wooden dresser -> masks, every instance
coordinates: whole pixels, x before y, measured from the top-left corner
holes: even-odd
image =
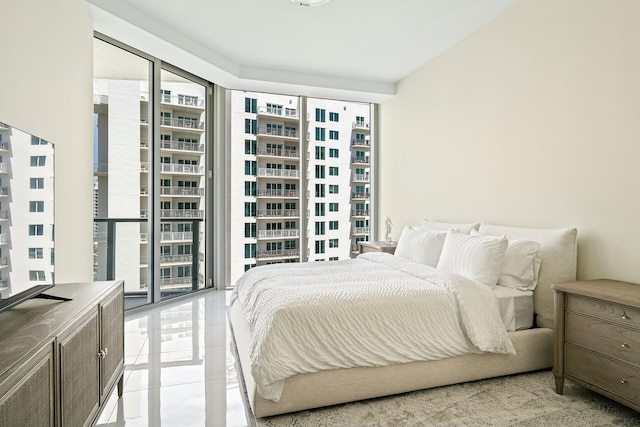
[[[46,294],[71,298],[71,302],[36,299],[29,300],[0,314],[0,427],[19,426],[57,427],[94,425],[107,400],[116,386],[121,397],[123,389],[124,357],[124,289],[122,281],[73,284],[58,284]]]
[[[590,281],[579,281],[552,285],[555,295],[555,329],[554,366],[553,371],[556,381],[556,392],[562,395],[565,378],[604,395],[623,404],[640,411],[640,285],[610,280],[594,280]]]

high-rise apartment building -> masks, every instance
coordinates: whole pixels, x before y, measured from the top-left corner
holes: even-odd
[[[46,141],[4,124],[0,122],[0,297],[5,298],[35,285],[54,283],[54,162],[52,145]]]
[[[121,219],[139,219],[139,221],[120,221],[112,224],[116,229],[115,256],[114,262],[117,279],[124,279],[126,293],[146,292],[149,285],[148,267],[150,235],[148,228],[150,190],[153,178],[151,177],[154,148],[160,151],[159,171],[160,181],[154,183],[159,189],[160,207],[160,276],[157,280],[163,293],[167,294],[190,290],[204,285],[204,246],[205,148],[205,115],[204,88],[164,71],[160,99],[160,130],[159,147],[153,148],[150,125],[149,112],[151,108],[147,82],[122,79],[94,79],[94,111],[96,119],[96,164],[94,168],[96,206],[94,210],[97,217],[114,220]],[[106,261],[96,263],[96,279],[107,279],[107,223],[100,223],[96,236],[96,247],[98,258]],[[194,252],[194,239],[197,247]]]
[[[260,93],[229,91],[230,119],[230,180],[231,202],[230,210],[231,238],[230,274],[232,285],[247,269],[264,264],[309,261],[328,261],[348,258],[357,253],[357,242],[370,239],[371,157],[370,104]]]

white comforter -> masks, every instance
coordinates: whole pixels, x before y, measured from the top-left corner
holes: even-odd
[[[489,288],[473,281],[384,253],[366,253],[355,259],[331,262],[269,265],[251,269],[238,280],[230,301],[241,303],[253,337],[250,348],[251,372],[256,382],[259,395],[277,402],[280,398],[285,379],[296,374],[348,367],[379,366],[423,360],[432,360],[478,352],[516,354],[499,314],[497,299]]]

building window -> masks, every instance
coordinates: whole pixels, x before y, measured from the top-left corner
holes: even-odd
[[[339,244],[339,239],[329,239],[329,248],[338,248]]]
[[[30,201],[29,204],[29,212],[44,212],[44,201]]]
[[[31,156],[30,159],[30,165],[33,167],[41,167],[45,166],[46,160],[46,156]]]
[[[29,280],[32,281],[45,281],[45,275],[44,271],[38,270],[30,270],[29,273]]]
[[[316,165],[315,168],[315,178],[325,178],[325,166],[323,165]]]
[[[329,157],[334,158],[338,158],[339,156],[339,149],[330,149],[329,152]]]
[[[339,172],[339,168],[337,167],[329,167],[329,175],[332,176],[338,176]]]
[[[245,175],[250,176],[256,176],[257,174],[257,162],[255,161],[245,160]]]
[[[245,237],[250,238],[255,238],[257,233],[257,227],[256,223],[245,223]]]
[[[244,266],[244,270],[245,272],[252,268],[256,267],[256,264],[245,264]]]
[[[329,230],[338,230],[339,228],[339,221],[335,221],[335,220],[333,221],[329,221]]]
[[[325,141],[325,128],[316,127],[315,130],[315,139],[318,141]]]
[[[245,119],[245,133],[250,134],[256,135],[257,133],[257,120],[249,119]]]
[[[339,132],[337,131],[332,130],[330,131],[329,132],[329,139],[332,140],[338,140],[339,138]]]
[[[315,212],[316,216],[325,216],[325,203],[315,203]]]
[[[324,235],[325,233],[325,222],[315,222],[315,235]]]
[[[320,160],[325,160],[325,147],[317,146],[316,145],[315,152],[315,159]]]
[[[325,118],[326,110],[324,109],[320,109],[316,108],[315,110],[316,120],[318,122],[325,122]]]
[[[339,113],[334,112],[330,112],[329,115],[329,120],[334,122],[338,122],[339,120]]]
[[[43,234],[43,224],[32,224],[30,225],[29,226],[29,235],[32,236],[42,236]]]
[[[245,181],[245,196],[256,196],[257,188],[257,183],[255,182],[251,182]]]
[[[284,243],[284,248],[288,250],[292,250],[296,249],[296,240],[285,240]]]
[[[251,98],[245,98],[245,112],[248,113],[257,113],[257,99]]]
[[[338,261],[339,259],[339,257],[329,257],[329,261]]]
[[[338,212],[339,210],[339,203],[329,203],[329,211],[332,212]]]
[[[245,139],[245,154],[256,155],[257,153],[257,142],[258,141],[254,140]]]
[[[339,192],[339,185],[329,185],[329,194],[338,194]]]
[[[47,141],[42,139],[35,136],[31,136],[31,145],[47,145],[48,142]]]
[[[315,184],[315,196],[318,197],[325,197],[325,184]]]
[[[319,240],[321,241],[315,241],[315,253],[317,254],[321,254],[325,253],[325,241],[323,240]]]
[[[245,217],[255,217],[256,215],[256,203],[254,202],[245,202],[244,209]]]
[[[29,253],[29,259],[43,259],[43,249],[41,248],[30,248],[28,249]]]
[[[251,244],[245,244],[244,247],[244,258],[246,259],[251,258],[255,258],[256,256],[256,252],[257,244],[253,243]]]

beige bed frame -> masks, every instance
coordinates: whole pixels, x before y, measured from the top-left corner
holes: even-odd
[[[315,373],[299,374],[286,379],[281,399],[278,403],[262,398],[257,394],[255,381],[250,373],[249,349],[251,340],[251,333],[239,303],[234,303],[230,310],[232,334],[239,356],[238,373],[243,377],[251,409],[256,417],[262,417],[417,390],[548,368],[553,365],[553,294],[549,284],[575,280],[577,260],[577,233],[575,229],[550,230],[509,227],[486,224],[481,224],[479,231],[486,234],[505,235],[510,239],[524,239],[538,241],[541,245],[539,253],[542,260],[538,285],[534,292],[534,311],[536,315],[536,328],[509,333],[517,354],[513,356],[489,353],[468,355],[440,360],[415,362],[379,367],[364,367],[323,371]]]

